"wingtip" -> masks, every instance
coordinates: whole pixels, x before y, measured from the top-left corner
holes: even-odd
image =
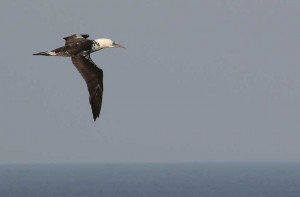
[[[98,117],[94,117],[93,120],[94,118],[94,123],[96,121]]]
[[[97,119],[98,117],[99,119],[99,115],[93,114],[94,123]]]
[[[38,52],[40,53],[31,54],[34,55],[40,55],[48,56],[52,55],[47,52]]]

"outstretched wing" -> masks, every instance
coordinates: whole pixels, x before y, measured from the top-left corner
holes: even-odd
[[[89,93],[89,99],[92,110],[94,121],[99,117],[102,103],[103,89],[103,73],[102,69],[98,68],[95,63],[91,60],[90,56],[89,55],[87,56],[74,56],[71,58],[73,63],[84,79],[86,81]]]
[[[65,37],[64,39],[66,40],[65,45],[66,46],[68,46],[73,45],[74,41],[76,43],[79,41],[84,40],[90,36],[87,34],[73,34],[73,35]]]

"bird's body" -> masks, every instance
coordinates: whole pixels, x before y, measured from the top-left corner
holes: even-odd
[[[64,38],[65,46],[49,51],[40,52],[32,55],[56,56],[71,57],[72,62],[85,80],[87,84],[90,96],[89,98],[92,110],[94,120],[99,117],[102,103],[103,87],[103,73],[102,69],[98,68],[96,64],[92,61],[90,57],[90,53],[106,48],[125,48],[121,45],[116,43],[110,39],[100,39],[92,40],[86,39],[90,36],[86,34],[75,34]]]

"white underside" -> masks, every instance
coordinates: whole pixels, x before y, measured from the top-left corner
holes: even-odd
[[[47,53],[51,56],[56,56],[56,53],[52,51],[47,51]]]

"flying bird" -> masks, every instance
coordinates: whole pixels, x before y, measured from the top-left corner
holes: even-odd
[[[103,90],[103,73],[102,69],[98,68],[96,64],[91,60],[90,54],[96,51],[106,48],[126,48],[121,45],[110,39],[103,38],[99,39],[92,40],[86,39],[90,36],[87,34],[74,34],[64,38],[65,42],[65,46],[53,50],[41,52],[32,55],[54,56],[71,57],[72,62],[80,73],[83,78],[86,82],[88,88],[89,94],[89,100],[91,107],[94,121],[99,117],[102,104]]]

